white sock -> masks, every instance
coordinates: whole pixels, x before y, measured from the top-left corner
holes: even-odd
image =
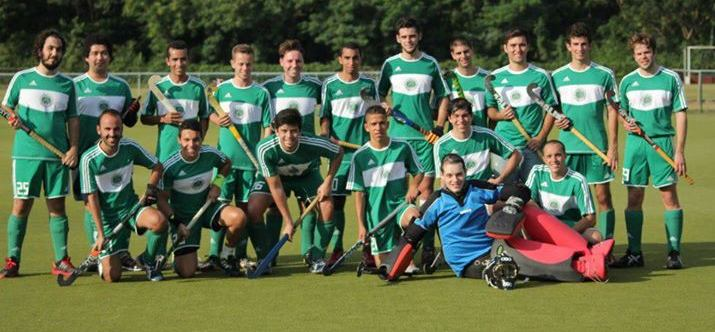
[[[224,243],[222,250],[220,254],[220,258],[222,259],[226,259],[230,256],[235,256],[235,247],[231,247]]]

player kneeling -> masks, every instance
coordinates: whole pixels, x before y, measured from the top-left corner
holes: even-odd
[[[201,125],[197,120],[188,120],[181,123],[178,139],[181,150],[165,161],[165,169],[160,186],[163,190],[160,197],[159,208],[169,218],[174,247],[174,268],[178,275],[185,278],[193,276],[198,267],[197,252],[201,237],[201,227],[210,228],[216,231],[226,227],[226,240],[220,255],[220,268],[229,276],[241,276],[235,255],[235,247],[240,235],[246,224],[246,215],[239,208],[217,201],[224,179],[231,170],[231,162],[225,155],[213,147],[202,145],[203,139]],[[207,200],[211,202],[207,209],[201,209]],[[218,173],[212,183],[214,168],[218,169]],[[196,227],[188,221],[195,219]]]
[[[560,281],[577,281],[585,279],[604,280],[608,277],[604,261],[614,242],[605,241],[595,247],[588,247],[585,239],[560,221],[535,207],[534,203],[524,204],[530,200],[530,189],[521,185],[508,185],[500,189],[490,184],[478,181],[466,182],[464,161],[457,154],[448,154],[443,158],[441,169],[444,188],[434,193],[422,208],[422,217],[406,230],[398,245],[379,269],[380,277],[390,281],[397,280],[407,266],[406,259],[418,244],[428,229],[439,226],[445,259],[458,277],[487,278],[490,284],[502,288],[513,288],[517,269],[520,275]],[[529,236],[530,240],[515,236],[522,224]],[[489,218],[486,204],[494,204],[495,213]],[[501,239],[496,241],[490,237],[496,237]]]
[[[148,280],[159,281],[163,279],[160,269],[155,268],[156,255],[160,242],[166,229],[166,219],[160,212],[151,206],[158,199],[156,185],[162,176],[163,168],[156,158],[150,154],[133,140],[122,138],[123,126],[120,114],[116,111],[109,109],[102,112],[98,119],[97,131],[100,137],[99,143],[87,150],[82,156],[80,164],[81,176],[80,180],[82,193],[87,195],[88,208],[92,215],[97,231],[95,249],[99,250],[100,266],[100,274],[106,282],[116,282],[121,278],[122,266],[119,254],[128,250],[130,234],[129,226],[140,235],[147,231],[147,249],[143,257]],[[145,196],[140,201],[134,191],[132,177],[134,163],[152,169]],[[116,228],[120,224],[127,225]]]

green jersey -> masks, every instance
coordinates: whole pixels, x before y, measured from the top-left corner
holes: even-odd
[[[183,158],[180,151],[176,153],[164,162],[164,172],[159,187],[163,190],[169,192],[169,202],[176,216],[183,221],[187,221],[199,210],[206,200],[206,197],[211,187],[214,170],[219,168],[226,162],[227,156],[210,146],[204,145],[200,149],[198,158],[192,161],[188,161]]]
[[[364,144],[367,140],[367,136],[363,126],[364,117],[367,106],[363,101],[360,95],[361,90],[367,90],[368,94],[376,100],[379,100],[377,93],[375,81],[368,77],[361,75],[356,80],[349,82],[345,82],[336,74],[325,80],[322,89],[322,101],[320,117],[331,120],[330,136],[335,137],[339,140],[360,145]]]
[[[378,87],[379,96],[386,96],[391,88],[392,104],[393,108],[400,111],[422,128],[429,131],[434,127],[430,97],[433,91],[435,100],[448,96],[449,91],[446,83],[441,74],[438,62],[432,57],[422,52],[418,59],[412,60],[403,59],[400,54],[387,58],[382,67]],[[420,132],[408,126],[398,123],[391,116],[388,134],[392,137],[408,139],[425,139]]]
[[[382,149],[376,149],[368,142],[355,152],[352,158],[350,171],[348,177],[347,190],[364,192],[366,196],[366,203],[365,210],[370,220],[379,220],[397,207],[404,200],[407,190],[408,173],[414,176],[424,172],[419,159],[410,144],[403,140],[397,139],[391,139],[390,143]]]
[[[506,66],[493,71],[492,74],[495,78],[492,83],[496,92],[501,96],[505,103],[512,106],[517,118],[531,137],[535,137],[541,130],[544,122],[544,112],[527,94],[527,86],[531,83],[536,83],[541,97],[546,103],[554,106],[558,104],[556,99],[554,86],[548,73],[544,70],[530,64],[526,69],[519,72],[513,71]],[[517,147],[522,148],[526,147],[527,141],[510,121],[499,121],[496,126],[495,131]],[[498,108],[497,102],[491,94],[487,94],[485,99],[488,107]]]
[[[185,82],[179,83],[173,82],[167,75],[158,82],[157,86],[163,93],[170,103],[173,105],[177,112],[182,113],[183,120],[198,119],[204,119],[208,117],[208,104],[205,92],[205,84],[197,78],[190,76]],[[179,126],[172,124],[164,124],[159,124],[156,153],[160,161],[163,161],[181,149],[177,139],[179,131]],[[168,111],[153,93],[150,93],[142,115],[153,115],[164,116]]]
[[[641,127],[650,137],[669,136],[675,135],[675,131],[671,123],[671,116],[673,112],[685,111],[687,106],[682,83],[677,73],[661,66],[655,75],[645,76],[636,69],[624,77],[620,84],[620,91],[621,107],[628,111]]]
[[[469,137],[463,140],[459,140],[452,135],[452,130],[443,136],[435,143],[433,151],[434,155],[436,173],[437,177],[441,177],[440,167],[442,158],[449,153],[455,153],[459,155],[464,159],[467,170],[467,180],[487,180],[493,175],[495,170],[490,169],[492,154],[496,155],[503,159],[509,159],[515,148],[510,143],[490,129],[477,126],[473,126]]]
[[[263,83],[263,85],[269,92],[272,106],[276,114],[281,111],[288,108],[293,108],[298,110],[302,117],[302,133],[315,134],[315,117],[314,113],[317,105],[321,104],[321,83],[319,79],[303,75],[298,83],[286,83],[282,74],[278,76]]]
[[[135,163],[150,169],[158,163],[157,159],[133,140],[126,138],[121,138],[118,149],[113,155],[108,155],[100,148],[99,143],[85,151],[81,158],[79,167],[81,188],[83,194],[98,193],[102,218],[106,222],[112,219],[121,218],[120,214],[125,213],[139,200],[134,191],[132,176]]]
[[[473,119],[472,124],[483,127],[487,127],[487,120],[485,98],[486,90],[484,84],[485,77],[489,75],[488,71],[479,68],[473,75],[467,76],[463,75],[456,69],[453,70],[454,76],[447,79],[447,83],[450,90],[450,98],[454,99],[459,97],[459,93],[455,88],[453,80],[456,78],[460,85],[463,91],[465,99],[469,101],[472,105]]]
[[[130,87],[127,82],[120,78],[111,74],[104,80],[100,82],[94,81],[87,73],[74,78],[76,88],[77,102],[77,108],[80,124],[79,151],[84,151],[95,144],[99,138],[96,129],[99,115],[106,109],[111,109],[121,112],[125,111],[131,103],[132,99]]]
[[[254,82],[249,87],[239,87],[235,85],[232,79],[223,82],[217,88],[216,97],[222,108],[229,116],[233,124],[251,151],[255,155],[256,144],[262,137],[263,129],[270,126],[274,113],[270,100],[269,91]],[[219,131],[218,148],[232,160],[232,168],[244,170],[254,171],[255,167],[228,128],[221,127]]]
[[[13,109],[22,122],[61,151],[67,151],[69,147],[67,132],[67,122],[70,117],[77,117],[75,88],[72,79],[60,73],[50,76],[43,75],[34,68],[30,68],[16,73],[11,80],[1,104]],[[21,130],[16,130],[13,145],[12,159],[18,159],[58,160],[58,157]]]
[[[604,123],[604,111],[606,104],[605,95],[606,91],[617,91],[615,77],[612,70],[592,62],[585,70],[574,70],[570,65],[566,65],[554,71],[552,77],[563,112],[572,122],[579,131],[602,151],[607,149],[607,138]],[[595,154],[584,143],[570,132],[561,130],[559,138],[566,147],[569,154]]]
[[[532,168],[525,186],[530,187],[532,199],[546,211],[572,227],[585,215],[594,214],[595,210],[591,195],[590,189],[586,180],[582,175],[569,169],[564,177],[557,180],[553,179],[548,166],[544,165],[536,165]]]
[[[318,170],[320,163],[319,157],[334,159],[338,154],[340,150],[339,146],[324,138],[304,133],[300,137],[297,149],[291,152],[285,151],[279,142],[279,138],[274,134],[270,135],[259,142],[257,148],[257,157],[259,164],[261,174],[266,178],[278,175],[282,177],[293,177],[305,175],[314,170]]]

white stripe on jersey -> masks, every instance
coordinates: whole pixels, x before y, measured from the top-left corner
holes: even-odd
[[[583,175],[575,171],[568,169],[567,175],[576,179],[580,182],[582,191],[584,196],[584,205],[588,211],[581,211],[581,215],[590,214],[595,214],[595,209],[590,193],[590,188],[586,179]]]
[[[680,99],[682,103],[682,109],[684,109],[688,107],[687,105],[687,101],[684,94],[683,84],[678,74],[675,72],[669,69],[662,67],[661,68],[661,69],[664,73],[669,75],[673,77],[676,82],[679,91],[677,97],[676,95],[676,99]]]
[[[99,117],[103,110],[109,108],[120,112],[123,111],[126,97],[122,96],[84,96],[77,99],[77,108],[78,114],[94,117]]]
[[[310,167],[312,163],[310,160],[309,162],[298,164],[292,163],[288,165],[280,166],[276,166],[277,174],[284,176],[292,176],[303,175]]]
[[[392,181],[405,179],[407,172],[404,162],[400,161],[398,162],[392,162],[365,170],[362,173],[363,181],[365,188],[374,187],[385,187],[389,181]]]
[[[555,216],[562,216],[566,211],[570,209],[574,209],[578,210],[578,205],[576,201],[575,196],[572,195],[568,196],[564,196],[551,193],[541,190],[539,193],[539,197],[540,203],[544,210],[545,211]]]
[[[69,95],[63,93],[52,91],[36,89],[24,88],[20,90],[18,105],[19,104],[33,110],[50,113],[55,112],[63,112],[67,110],[69,99]]]
[[[276,110],[276,114],[285,109],[290,108],[296,108],[302,116],[306,116],[310,115],[314,113],[315,106],[317,105],[317,100],[312,97],[281,97],[279,98],[272,98],[271,101],[274,110]]]
[[[625,93],[628,99],[629,108],[641,111],[651,111],[656,109],[668,107],[672,106],[672,95],[671,91],[661,90],[630,90]]]
[[[604,87],[597,84],[576,84],[572,85],[559,86],[558,90],[561,102],[563,104],[580,106],[595,103],[604,99]]]
[[[432,75],[418,74],[410,73],[412,74],[393,74],[390,78],[390,82],[394,93],[413,96],[415,95],[429,93],[432,91],[431,82],[432,84]]]
[[[355,119],[364,116],[366,109],[367,104],[363,102],[362,98],[358,96],[336,99],[331,100],[332,115],[335,117],[338,117],[346,119]]]
[[[16,79],[25,74],[30,72],[34,72],[34,68],[30,68],[18,72],[14,75],[13,76],[7,87],[7,89],[4,96],[2,101],[2,105],[7,105],[8,100],[14,84],[15,84]],[[13,107],[17,106],[18,105],[13,105]]]
[[[229,116],[229,117],[234,124],[242,125],[254,123],[261,122],[262,110],[257,106],[249,103],[237,101],[223,101],[219,103],[221,107]]]
[[[192,119],[198,117],[199,105],[199,101],[195,100],[185,99],[177,99],[167,98],[171,105],[179,112],[183,113],[183,119]],[[165,115],[168,111],[161,102],[157,101],[156,108],[157,106],[158,115],[161,116]]]
[[[510,86],[504,87],[495,87],[495,91],[500,95],[501,95],[504,101],[505,102],[513,107],[524,107],[535,103],[527,93],[527,86]],[[540,94],[541,90],[540,86],[535,89],[535,93]]]
[[[467,168],[467,176],[473,175],[486,169],[489,164],[490,158],[490,151],[487,149],[480,151],[476,151],[463,156],[462,157],[464,161]]]
[[[116,193],[121,191],[132,181],[133,165],[133,161],[125,166],[103,174],[95,174],[95,180],[99,191],[103,193]]]
[[[210,169],[205,172],[186,178],[174,180],[172,190],[176,191],[180,193],[189,195],[194,194],[200,193],[204,191],[211,185],[211,181],[213,176],[213,169]]]

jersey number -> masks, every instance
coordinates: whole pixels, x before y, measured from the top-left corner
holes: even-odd
[[[21,196],[25,196],[28,195],[29,191],[29,182],[16,182],[16,191],[17,195]]]

